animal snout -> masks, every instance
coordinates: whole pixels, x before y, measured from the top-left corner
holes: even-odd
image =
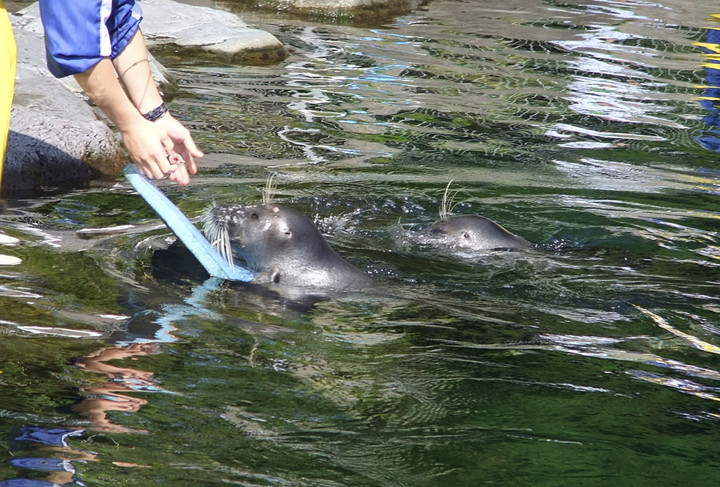
[[[240,206],[216,206],[209,209],[206,213],[205,220],[213,223],[216,225],[225,226],[232,222],[237,220],[237,215],[242,211]]]

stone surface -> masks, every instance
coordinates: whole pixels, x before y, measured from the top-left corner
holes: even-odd
[[[168,43],[187,48],[199,48],[220,55],[232,58],[264,57],[269,60],[280,60],[287,57],[287,51],[281,42],[270,33],[249,27],[235,14],[206,7],[181,4],[168,0],[139,0],[144,16],[142,28],[149,46]]]
[[[293,14],[325,18],[336,20],[343,20],[353,23],[376,22],[382,21],[397,15],[406,14],[430,0],[240,0],[243,4],[253,8],[288,12]]]
[[[126,159],[123,149],[111,129],[103,122],[98,119],[93,110],[86,102],[49,74],[45,66],[44,45],[43,39],[36,34],[19,29],[14,29],[18,51],[18,62],[15,91],[2,183],[2,194],[11,194],[30,190],[39,186],[53,186],[88,180],[102,174],[110,174],[119,171],[125,163]]]

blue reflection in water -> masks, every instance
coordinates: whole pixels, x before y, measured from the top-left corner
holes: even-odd
[[[12,466],[19,469],[50,473],[52,480],[17,478],[0,481],[0,487],[49,487],[61,485],[66,486],[83,486],[87,485],[76,477],[76,471],[71,462],[65,459],[36,457],[17,457],[10,460]],[[71,437],[81,436],[84,431],[79,429],[59,428],[48,428],[37,426],[25,426],[21,429],[21,433],[16,439],[17,441],[45,445],[53,448],[53,452],[57,452],[57,448],[66,449],[70,453],[78,454],[82,457],[89,459],[94,456],[86,452],[79,452],[70,448],[67,441]]]
[[[710,112],[703,120],[711,129],[707,130],[704,134],[696,137],[697,142],[705,148],[713,151],[720,152],[720,111],[718,107],[720,100],[720,29],[709,28],[706,33],[706,43],[695,43],[695,45],[701,48],[704,52],[705,62],[703,66],[706,70],[706,77],[707,85],[703,95],[704,96],[698,97],[699,104]]]
[[[9,462],[13,467],[22,468],[39,471],[64,471],[74,473],[75,471],[70,461],[62,459],[56,459],[33,457],[22,457],[13,459]]]
[[[83,430],[62,428],[45,428],[34,426],[27,426],[22,428],[22,435],[15,439],[19,441],[27,441],[44,444],[49,446],[68,447],[67,438],[75,436],[82,436]]]
[[[9,479],[11,480],[0,481],[0,487],[56,487],[58,484],[51,482],[42,480],[26,479]]]
[[[220,287],[222,280],[211,278],[195,288],[182,305],[168,304],[161,306],[160,315],[154,323],[159,326],[152,337],[136,337],[131,341],[118,341],[115,345],[99,349],[78,360],[77,366],[89,372],[105,375],[109,380],[82,388],[84,399],[71,409],[88,419],[92,429],[97,431],[132,432],[132,429],[111,422],[107,414],[112,411],[130,412],[139,410],[148,401],[126,394],[133,391],[171,393],[155,384],[152,372],[113,365],[107,362],[156,353],[157,343],[174,342],[175,323],[190,316],[199,315],[212,316],[212,312],[203,306],[207,295]],[[68,428],[29,425],[21,428],[21,433],[15,440],[50,447],[55,455],[59,449],[72,455],[73,460],[37,456],[42,448],[36,450],[29,456],[18,456],[10,460],[10,464],[17,469],[49,473],[51,480],[17,478],[0,480],[0,487],[31,487],[82,486],[86,485],[77,478],[77,473],[71,462],[94,460],[94,453],[73,449],[68,443],[69,438],[82,436],[85,430]]]

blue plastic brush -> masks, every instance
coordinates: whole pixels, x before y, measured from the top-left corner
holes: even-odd
[[[227,280],[247,282],[253,280],[253,273],[247,269],[229,264],[206,239],[203,235],[167,197],[152,183],[139,172],[134,165],[127,165],[123,172],[126,178],[140,195],[153,209],[164,222],[192,253],[211,276]]]

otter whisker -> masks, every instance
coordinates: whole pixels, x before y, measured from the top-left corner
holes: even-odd
[[[230,241],[227,232],[222,232],[222,236],[215,240],[213,244],[218,250],[220,254],[233,269],[234,263]]]
[[[210,212],[208,210],[203,217],[203,223],[204,231],[211,244],[219,253],[224,260],[228,263],[231,268],[234,268],[234,262],[229,234],[225,226],[213,220]]]
[[[262,200],[264,205],[271,205],[273,201],[277,187],[277,183],[274,178],[278,175],[276,171],[269,176],[265,186],[262,191]]]
[[[450,180],[447,185],[445,189],[439,211],[439,215],[440,219],[447,218],[452,212],[455,206],[454,200],[459,191],[460,190],[455,190],[454,192],[450,193],[450,187],[453,181],[454,180]]]
[[[220,253],[226,260],[233,269],[234,266],[234,262],[230,240],[227,230],[223,229],[221,241],[220,246]]]

